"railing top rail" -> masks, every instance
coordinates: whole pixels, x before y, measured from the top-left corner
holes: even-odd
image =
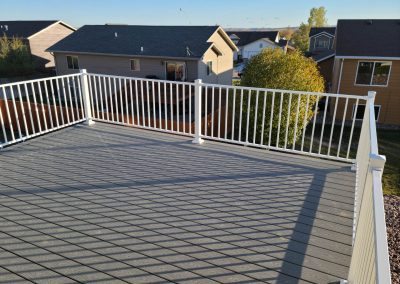
[[[369,92],[368,98],[373,102],[369,104],[368,105],[368,110],[365,111],[369,111],[369,122],[368,120],[370,131],[370,148],[371,154],[375,154],[378,155],[378,144],[377,135],[376,124],[375,115],[374,104],[374,100],[376,93],[374,92]]]
[[[48,81],[48,80],[65,78],[70,77],[74,77],[79,76],[82,74],[80,73],[75,73],[73,74],[63,75],[47,77],[43,78],[27,80],[15,82],[3,84],[0,84],[0,87],[9,87],[24,84],[28,84],[38,82]]]
[[[87,75],[98,76],[113,78],[121,79],[138,80],[146,81],[151,82],[170,83],[182,85],[187,85],[194,86],[195,84],[194,82],[190,82],[174,81],[158,79],[143,78],[137,77],[125,76],[111,75],[96,73],[86,73]]]
[[[364,100],[368,100],[368,97],[363,95],[359,95],[337,94],[331,93],[313,92],[303,91],[287,90],[279,89],[263,88],[255,87],[239,86],[223,85],[207,83],[202,83],[203,86],[218,87],[233,89],[241,90],[260,91],[272,92],[281,93],[309,95],[325,96],[330,97],[336,97],[347,98]]]

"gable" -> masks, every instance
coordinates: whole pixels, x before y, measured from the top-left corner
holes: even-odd
[[[50,26],[50,25],[54,24],[58,22],[57,20],[53,20],[49,21],[0,21],[0,33],[3,34],[3,33],[8,37],[27,38]]]

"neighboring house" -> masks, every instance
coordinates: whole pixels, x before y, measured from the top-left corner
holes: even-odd
[[[147,26],[125,25],[85,25],[69,36],[49,48],[48,51],[54,53],[56,64],[56,70],[58,75],[68,74],[77,72],[81,69],[85,69],[89,72],[107,74],[146,78],[154,78],[178,81],[193,81],[201,78],[204,82],[231,85],[233,65],[232,57],[237,48],[222,28],[218,26]]]
[[[270,47],[271,48],[281,48],[285,50],[285,47],[279,46],[280,38],[279,31],[235,31],[231,30],[227,32],[231,39],[237,46],[239,50],[233,54],[233,59],[236,61],[241,61],[246,60],[257,54],[261,52],[262,49]],[[287,47],[287,41],[285,45]]]
[[[335,45],[336,54],[332,80],[333,84],[333,92],[360,95],[367,95],[368,91],[376,91],[375,108],[378,122],[383,124],[400,125],[400,19],[386,20],[339,20],[337,26]],[[361,119],[364,111],[365,105],[360,105],[357,112],[352,104],[348,117],[349,119],[355,114],[357,119]]]
[[[20,38],[28,46],[34,65],[36,69],[52,69],[55,65],[53,56],[45,50],[75,31],[75,29],[64,22],[56,20],[42,21],[0,21],[0,32],[1,36],[5,34],[8,38]]]
[[[334,49],[334,41],[335,37],[336,27],[314,27],[310,29],[309,40],[309,50],[307,55],[317,62],[321,73],[325,80],[325,88],[328,93],[331,89],[331,83],[335,52]]]

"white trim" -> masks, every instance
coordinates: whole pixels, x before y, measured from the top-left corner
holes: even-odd
[[[212,42],[214,44],[210,39],[214,34],[219,32],[220,31],[222,32],[222,36],[220,37],[224,38],[225,36],[225,40],[230,48],[233,50],[231,51],[238,51],[238,47],[236,45],[232,40],[228,34],[219,26],[218,27],[211,35],[207,40],[207,42]]]
[[[321,32],[320,32],[314,35],[309,37],[311,40],[311,38],[320,36],[324,34],[325,35],[326,35],[331,38],[335,38],[333,37],[335,36],[327,32],[323,31]]]
[[[364,60],[358,60],[357,63],[357,68],[354,82],[354,86],[362,86],[383,87],[387,87],[389,83],[390,75],[391,74],[392,62],[388,60],[384,61],[380,61]],[[372,84],[375,68],[375,63],[384,63],[385,62],[390,62],[390,66],[387,80],[386,85],[374,85]],[[358,72],[360,62],[372,62],[374,63],[373,66],[372,73],[370,81],[370,84],[356,84]]]
[[[336,94],[337,92],[339,95],[341,85],[342,75],[343,67],[344,63],[344,59],[340,59],[340,71],[338,81],[337,90]]]
[[[341,59],[354,59],[371,60],[382,60],[387,61],[396,60],[400,60],[400,57],[388,57],[370,56],[344,56],[336,55],[336,58]]]
[[[54,22],[56,23],[51,24],[45,28],[39,31],[34,34],[33,34],[26,38],[28,39],[28,40],[39,34],[48,29],[52,27],[57,24],[61,24],[74,31],[76,31],[76,29],[69,25],[59,20],[60,21]]]
[[[318,60],[315,60],[316,63],[317,61],[317,63],[325,60],[335,56],[335,53],[333,53],[325,57]]]
[[[380,116],[381,110],[382,105],[380,105],[374,104],[374,110],[375,112],[375,107],[376,107],[380,108],[378,109],[378,113],[376,117],[375,118],[376,123],[378,121]],[[355,104],[353,104],[352,107],[352,112],[351,119],[353,119],[353,118],[358,121],[363,120],[363,118],[356,118],[355,115]],[[367,111],[367,105],[365,104],[358,104],[358,108],[360,106],[364,106],[365,108],[364,112]]]

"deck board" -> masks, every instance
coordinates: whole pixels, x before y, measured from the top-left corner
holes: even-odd
[[[190,283],[330,283],[346,277],[350,260],[355,176],[348,164],[209,141],[200,146],[191,144],[191,138],[100,123],[91,127],[77,125],[9,147],[0,152],[0,249],[6,253],[1,255],[0,272],[7,279],[40,281],[72,282],[159,283],[171,282]],[[13,267],[13,262],[22,264]]]

